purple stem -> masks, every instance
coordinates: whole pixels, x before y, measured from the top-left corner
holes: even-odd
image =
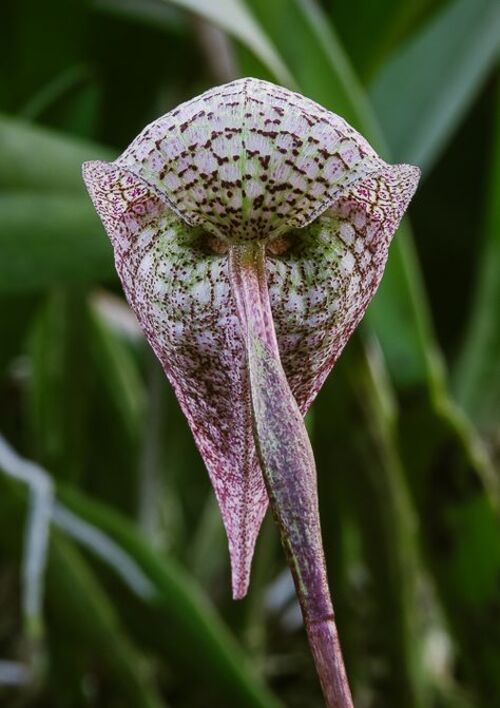
[[[265,246],[251,242],[230,248],[230,280],[247,346],[251,402],[253,415],[255,441],[273,513],[280,531],[281,539],[293,576],[311,649],[327,707],[332,708],[352,708],[353,704],[340,648],[328,583],[320,526],[314,458],[303,420],[281,364],[271,311],[265,269]]]

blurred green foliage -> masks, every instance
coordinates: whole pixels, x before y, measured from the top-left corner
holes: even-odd
[[[250,592],[244,601],[232,603],[224,533],[204,468],[173,395],[125,305],[113,268],[111,248],[80,181],[81,161],[116,156],[146,123],[209,86],[246,74],[270,79],[301,91],[349,120],[390,160],[415,162],[423,168],[423,179],[406,222],[395,239],[383,284],[359,333],[351,341],[308,418],[318,467],[323,532],[340,633],[357,708],[468,708],[500,705],[500,526],[499,522],[500,414],[500,96],[496,71],[500,41],[500,7],[497,0],[245,0],[24,0],[4,0],[0,12],[0,433],[12,446],[0,443],[0,701],[4,706],[171,706],[180,707],[232,706],[313,708],[322,704],[293,591],[272,523],[266,523],[257,549]]]

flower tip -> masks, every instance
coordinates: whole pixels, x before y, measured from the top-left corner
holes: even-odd
[[[422,173],[421,168],[418,166],[407,164],[403,165],[406,168],[409,182],[413,185],[414,189],[413,190],[413,194],[415,191],[419,183]]]
[[[267,507],[267,496],[265,501],[258,504],[258,515],[249,526],[242,525],[240,521],[229,519],[225,509],[221,509],[227,533],[231,570],[232,600],[241,600],[246,596],[249,586],[254,549],[262,518]]]
[[[235,601],[243,599],[246,596],[248,589],[249,582],[248,579],[240,584],[237,580],[236,584],[233,579],[232,588],[232,599]]]
[[[86,161],[82,164],[81,171],[83,180],[90,195],[92,197],[93,193],[100,183],[101,183],[104,176],[109,169],[111,163],[103,161],[95,160],[93,161]]]
[[[408,164],[404,164],[400,166],[402,173],[402,180],[401,193],[403,202],[402,206],[403,214],[408,207],[417,189],[421,176],[421,169],[417,166]]]

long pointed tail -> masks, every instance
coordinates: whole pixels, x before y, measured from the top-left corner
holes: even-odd
[[[269,300],[265,271],[265,254],[263,244],[251,244],[233,247],[230,256],[230,277],[239,316],[246,341],[255,441],[274,516],[280,531],[281,539],[294,579],[314,660],[328,708],[352,708],[352,701],[341,653],[327,579],[319,517],[315,465],[311,447],[300,411],[290,389],[280,360]]]

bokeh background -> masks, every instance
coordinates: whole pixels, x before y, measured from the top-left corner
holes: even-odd
[[[0,662],[0,705],[36,707],[315,708],[322,704],[295,597],[272,521],[267,519],[257,548],[249,597],[238,603],[231,601],[227,544],[206,473],[173,395],[125,303],[113,268],[111,248],[80,181],[81,161],[116,156],[149,121],[209,87],[248,74],[295,88],[348,119],[388,160],[419,164],[424,174],[408,218],[396,235],[382,287],[307,418],[318,466],[323,533],[340,633],[357,708],[467,708],[500,706],[500,108],[497,66],[500,31],[500,4],[492,0],[110,0],[3,0],[0,9]]]

